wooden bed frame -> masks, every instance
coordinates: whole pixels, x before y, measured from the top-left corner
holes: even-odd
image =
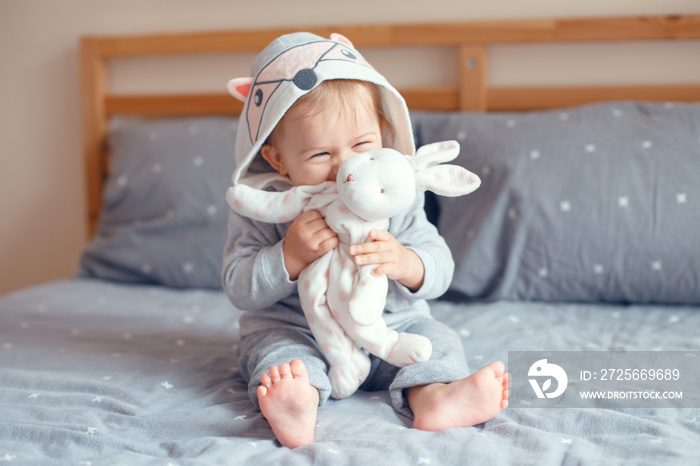
[[[327,38],[334,31],[351,38],[358,49],[373,47],[401,47],[427,45],[457,49],[459,76],[457,87],[400,89],[410,109],[479,111],[524,110],[560,107],[609,100],[700,101],[700,84],[584,87],[489,87],[486,82],[489,46],[496,44],[521,43],[554,43],[691,39],[700,39],[700,15],[665,17],[631,17],[611,18],[396,25],[350,26],[261,30],[112,37],[84,37],[81,42],[82,103],[87,188],[88,233],[91,237],[95,232],[102,204],[102,185],[108,170],[108,152],[106,140],[109,117],[117,115],[166,116],[240,114],[243,105],[227,94],[133,95],[111,95],[108,89],[108,63],[111,59],[129,57],[259,51],[279,35],[304,29]]]

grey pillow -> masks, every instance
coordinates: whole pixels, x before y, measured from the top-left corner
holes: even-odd
[[[176,287],[220,288],[222,255],[227,233],[228,207],[224,197],[234,168],[234,153],[237,119],[228,117],[193,117],[158,119],[119,118],[111,121],[111,169],[104,191],[104,206],[97,233],[81,257],[81,275],[128,282],[161,284]]]
[[[451,292],[476,299],[504,299],[562,301],[645,303],[700,303],[700,105],[621,102],[589,105],[562,110],[499,114],[415,113],[420,144],[455,138],[462,144],[458,163],[480,175],[483,184],[476,192],[461,198],[437,198],[439,213],[438,227],[455,255],[456,270]]]

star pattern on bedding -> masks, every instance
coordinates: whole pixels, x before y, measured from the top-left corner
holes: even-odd
[[[168,359],[171,352],[177,352],[180,347],[185,347],[187,351],[196,346],[199,342],[192,332],[196,330],[204,319],[197,318],[191,322],[187,322],[189,314],[196,315],[194,310],[189,308],[171,317],[172,333],[151,346],[154,350],[161,351],[163,356],[159,361],[161,365],[155,379],[151,379],[145,394],[153,397],[148,401],[169,399],[173,397],[163,395],[163,387],[158,386],[158,382],[166,378],[180,386],[179,382],[172,377],[177,377],[175,366],[169,366],[166,362],[191,362],[183,351],[175,357]],[[119,353],[104,352],[108,356],[122,356],[126,359],[133,356],[130,348],[142,341],[146,340],[145,336],[138,327],[125,327],[112,334],[113,340],[110,344],[119,345]],[[663,194],[665,201],[679,212],[688,213],[695,200],[690,197],[691,192],[685,192],[683,186],[673,186]],[[87,342],[94,337],[93,330],[89,325],[83,326],[79,320],[74,320],[65,326],[58,329],[62,340],[83,341]],[[45,396],[41,386],[34,386],[17,393],[17,401],[29,401],[28,406],[36,406],[53,401],[53,397]],[[76,402],[84,405],[94,403],[104,403],[98,408],[105,411],[114,408],[106,406],[119,402],[119,398],[111,395],[103,402],[101,395],[82,393],[80,397],[76,397]],[[578,442],[577,448],[586,444],[587,440],[580,442],[585,436],[579,436],[578,432],[561,432],[560,436],[569,434],[569,437],[560,437],[554,432],[545,440],[551,444],[573,445]],[[75,429],[78,434],[95,436],[95,440],[108,434],[109,423],[99,424],[90,424],[89,420],[83,419],[84,425],[97,425],[101,427],[79,427]],[[605,276],[614,265],[607,262],[605,257],[591,258],[591,263],[587,264],[586,272]],[[33,305],[32,310],[35,316],[43,314],[42,318],[47,318],[63,311],[63,307],[47,300],[46,304]],[[658,322],[666,327],[675,328],[687,325],[688,317],[684,314],[667,314],[659,317]],[[100,373],[90,375],[90,383],[104,384],[106,386],[123,386],[125,378],[115,371],[115,376],[105,376],[100,380]],[[651,257],[642,265],[648,270],[663,273],[672,268],[674,264],[668,261],[664,261]],[[0,337],[0,351],[8,351],[12,352],[16,349],[24,348],[25,344],[10,333],[3,333],[5,337],[12,338],[4,341]],[[531,330],[526,329],[527,322],[523,319],[510,320],[510,316],[519,317],[514,313],[506,312],[499,315],[499,319],[517,326],[521,335],[533,334]],[[534,160],[540,165],[546,163],[551,154],[538,148],[538,157],[532,157],[530,149],[526,149],[522,154],[524,158],[535,165]],[[21,328],[30,332],[36,331],[42,327],[42,320],[17,320],[15,329]],[[240,445],[248,444],[255,448],[276,448],[272,439],[262,439],[251,443],[249,438],[244,438]],[[626,309],[623,315],[620,311],[615,311],[608,314],[612,322],[617,318],[617,326],[628,325],[629,315]],[[670,437],[667,443],[664,438],[658,437],[651,438],[647,437],[634,440],[644,447],[646,443],[657,446],[671,443]],[[9,450],[5,452],[0,449],[0,462],[19,461],[14,452]],[[556,272],[552,264],[534,270],[544,279]],[[608,348],[607,344],[594,341],[581,342],[581,348]],[[232,395],[241,394],[242,388],[232,389],[226,384],[217,389]],[[640,202],[632,196],[622,193],[628,196],[629,203],[627,207],[628,211],[639,208]],[[607,200],[608,205],[618,214],[624,211],[616,209],[616,202],[620,194],[616,193],[613,197]],[[113,370],[108,364],[121,364],[121,360],[107,359],[107,364],[98,370],[108,373]],[[462,338],[478,338],[478,332],[474,331],[473,335],[469,330],[463,329],[458,332]],[[70,343],[62,341],[59,351],[72,353],[76,350]],[[100,296],[90,301],[102,305],[108,305],[110,300],[107,296]],[[698,422],[698,417],[690,417],[686,415],[680,421],[689,424],[694,424]],[[246,419],[254,415],[239,415],[247,422],[237,424],[249,426],[255,423],[255,419]],[[647,150],[653,152],[661,151],[661,145],[649,139],[652,144]],[[656,155],[652,153],[646,155],[642,152],[644,140],[634,144],[643,156],[650,157]],[[332,449],[345,455],[347,452],[339,441]],[[652,350],[659,351],[673,348],[669,346],[654,346]],[[492,440],[494,433],[477,432],[473,435],[488,436]],[[414,464],[421,461],[422,457],[415,454],[411,457]],[[550,208],[557,212],[557,199],[553,199]],[[409,432],[404,426],[391,426],[397,430]],[[585,207],[580,204],[575,204],[576,214]],[[490,167],[484,167],[483,171],[487,174],[491,172]],[[373,401],[378,401],[381,397],[369,397]],[[325,445],[321,444],[319,451],[323,453]],[[89,460],[78,464],[90,465]],[[154,296],[160,294],[158,290],[154,289]],[[186,348],[185,338],[191,343]],[[232,414],[237,414],[242,411],[232,410]],[[512,429],[517,429],[514,423],[510,423]],[[168,170],[163,170],[160,174],[164,176]],[[91,439],[85,439],[85,443],[94,441]],[[230,384],[230,379],[221,383]],[[233,400],[228,395],[225,401]],[[624,117],[624,113],[620,111],[620,117]],[[90,434],[87,429],[94,429]],[[229,420],[236,419],[232,415]],[[179,335],[183,337],[175,340]],[[26,458],[19,458],[20,462]],[[700,144],[700,138],[696,141]],[[153,374],[143,374],[149,376]],[[96,423],[101,421],[91,421]],[[75,328],[71,329],[74,324]]]
[[[227,429],[245,429],[245,433],[252,429],[260,428],[252,426],[263,423],[255,423],[262,418],[252,407],[247,407],[249,403],[244,385],[232,385],[227,376],[226,384],[222,385],[217,391],[240,395],[244,394],[241,399],[232,401]],[[198,312],[203,315],[208,309],[195,310],[194,306],[181,305],[171,320],[172,326],[170,330],[172,334],[159,340],[158,344],[149,346],[155,350],[155,354],[167,354],[171,351],[177,351],[177,347],[173,348],[173,341],[186,339],[194,342],[193,325],[198,326],[199,318],[194,324],[186,324],[183,318],[192,313]],[[319,435],[318,452],[326,455],[330,458],[345,457],[349,452],[346,446],[334,436],[332,445],[323,442],[324,431],[331,428],[332,422],[318,422]],[[137,328],[124,327],[112,333],[112,344],[121,344],[120,352],[130,356],[129,350],[135,343],[146,340]],[[99,425],[95,419],[90,423],[84,421],[83,427],[76,427],[76,432],[95,440],[109,438],[112,424],[108,422]],[[557,444],[567,448],[573,448],[579,442],[580,438],[572,432],[548,432],[545,441],[553,444]],[[239,443],[260,452],[279,448],[273,438],[253,438],[243,435]],[[524,328],[529,323],[522,316],[519,309],[512,308],[508,311],[501,311],[495,318]],[[81,404],[106,403],[99,408],[101,414],[105,410],[112,410],[107,405],[105,398],[102,394],[93,394],[88,397],[83,396],[75,399]],[[437,458],[431,458],[428,451],[409,453],[409,464],[432,464],[433,459],[438,462]],[[77,342],[86,341],[91,338],[90,321],[86,318],[85,325],[76,327],[81,331],[68,337]],[[166,364],[159,367],[157,377],[168,378],[162,383],[172,386],[171,382],[176,373]],[[398,424],[392,426],[396,432],[401,431],[401,435],[434,435],[429,433],[417,433],[404,425],[397,419]],[[153,396],[148,403],[162,402],[163,397],[158,396],[158,389],[163,389],[167,386],[155,387],[149,384],[145,394]],[[494,431],[467,429],[471,436],[478,436],[486,441],[493,439]],[[115,374],[111,376],[111,367],[105,367],[101,370],[109,371],[107,376],[97,375],[97,379],[104,380],[103,377],[111,377],[110,384],[116,381],[116,385],[124,386],[124,378]],[[637,442],[658,446],[668,443],[664,437],[656,436],[641,439]],[[498,425],[512,429],[518,429],[518,422],[509,421],[507,417],[497,419]],[[12,451],[2,452],[0,449],[0,454],[10,455],[5,457],[0,456],[0,461],[8,462],[20,460]],[[669,323],[678,323],[682,321],[683,314],[679,312],[667,316]],[[33,392],[25,392],[24,397],[36,399],[40,399],[44,396],[43,392],[37,390]],[[365,396],[367,400],[378,402],[386,398],[386,394],[381,396],[372,394]],[[491,359],[492,354],[476,354],[471,360]],[[696,416],[686,416],[681,420],[688,424],[697,422]],[[29,332],[37,331],[40,326],[37,321],[37,325],[31,325],[24,331]],[[474,337],[466,328],[462,328],[459,335]],[[232,346],[230,342],[219,345],[224,351],[228,351]],[[391,410],[390,406],[384,407],[380,405],[372,405],[370,409],[382,409]],[[597,349],[604,348],[595,341],[586,342]],[[17,320],[16,328],[22,322],[27,321],[34,324],[34,320],[28,319]],[[119,401],[119,397],[110,397],[111,404]],[[243,412],[237,408],[239,402],[244,406]],[[112,301],[106,296],[108,310]],[[128,340],[123,339],[124,334],[128,334],[132,337]],[[522,403],[520,407],[527,408],[529,403]],[[159,409],[173,409],[165,406],[161,405]],[[41,315],[35,311],[35,316]],[[81,464],[76,459],[75,464]],[[132,321],[128,325],[135,325]],[[228,367],[226,363],[221,367]],[[146,378],[150,374],[143,374]],[[65,344],[69,349],[72,346]],[[150,380],[154,380],[152,374]],[[187,354],[188,350],[182,353]],[[231,427],[237,425],[241,427]],[[30,395],[39,395],[34,397]]]
[[[613,193],[608,194],[607,202],[616,208],[616,212],[609,211],[607,206],[597,206],[598,212],[604,211],[609,213],[602,217],[607,222],[617,215],[630,215],[623,220],[628,222],[649,211],[654,211],[660,226],[655,228],[663,228],[667,222],[662,216],[687,214],[680,211],[669,210],[672,206],[683,207],[691,207],[693,203],[688,191],[674,186],[670,186],[659,185],[654,187],[655,191],[651,195],[655,205],[649,206],[650,198],[647,193],[635,187],[633,191]],[[625,151],[611,145],[609,141],[581,133],[577,143],[570,150],[582,157],[580,166],[575,169],[591,170],[593,166],[587,165],[605,159],[610,151],[634,157],[653,157],[664,154],[664,150],[679,150],[666,148],[664,139],[658,140],[654,134],[647,135],[641,134],[634,140],[620,139],[628,145]],[[555,209],[565,218],[578,219],[581,215],[586,216],[595,204],[579,200],[574,191],[567,195],[568,186],[564,186],[558,198],[553,199]],[[523,157],[532,163],[552,163],[557,156],[558,152],[568,150],[563,147],[548,147],[545,141],[526,145],[513,160]],[[612,277],[620,273],[620,264],[593,257],[581,259],[588,260],[587,268],[592,277]],[[631,131],[627,125],[638,125],[636,118],[639,110],[627,112],[622,106],[609,109],[612,121],[601,120],[601,124],[621,125],[623,133]],[[479,171],[484,180],[484,187],[488,187],[490,178],[495,174],[494,182],[499,183],[508,173],[499,165],[492,166],[488,161]],[[514,205],[505,210],[507,219],[519,222],[532,216],[527,211],[527,199],[517,198],[518,208]],[[560,273],[550,265],[543,265],[534,272],[542,279],[556,284]],[[558,112],[558,118],[562,125],[578,124],[580,116],[577,112]],[[516,128],[522,123],[521,131],[525,131],[529,122],[526,118],[521,120],[507,116],[502,117],[502,124],[508,128]],[[661,260],[651,257],[647,271],[668,276]],[[453,134],[469,143],[472,138],[469,131],[470,123],[465,119],[467,126],[460,128],[458,124]],[[675,106],[671,103],[664,105],[665,111],[674,111]],[[577,176],[571,176],[573,189],[581,189],[575,182]],[[521,168],[528,166],[514,161],[514,166]],[[474,239],[479,233],[468,234],[467,238]],[[440,133],[440,137],[449,137],[451,132]],[[554,217],[551,225],[556,226]],[[700,135],[696,142],[700,145]]]
[[[82,264],[85,269],[98,275],[106,269],[119,269],[114,273],[134,275],[136,281],[148,277],[148,281],[174,286],[185,286],[191,282],[209,288],[219,278],[211,257],[201,255],[202,241],[190,232],[219,224],[224,235],[228,211],[225,207],[225,201],[216,188],[217,183],[223,185],[228,178],[221,175],[224,166],[233,168],[233,161],[220,156],[221,151],[212,146],[235,142],[236,129],[231,130],[230,124],[224,121],[207,121],[208,125],[191,124],[191,131],[184,121],[175,129],[155,123],[147,128],[137,128],[132,120],[118,118],[109,125],[118,147],[122,142],[130,147],[120,151],[115,148],[114,160],[122,160],[113,166],[113,179],[108,179],[105,196],[110,207],[106,207],[103,223],[97,238],[101,247],[89,251]],[[170,234],[173,238],[191,234],[192,240],[184,239],[185,246],[172,255],[158,244],[147,248],[148,253],[135,256],[123,256],[120,251],[125,247],[120,235],[127,235],[130,241],[153,241],[152,228],[162,231],[169,227],[178,232]],[[181,185],[183,176],[193,184],[198,184],[206,193],[174,189],[175,185]],[[164,264],[165,253],[181,267],[179,273],[173,273],[172,269]],[[100,254],[114,255],[107,266]],[[148,199],[144,199],[144,189],[148,190]],[[177,147],[173,147],[173,138],[177,139]],[[208,236],[206,241],[214,240]]]

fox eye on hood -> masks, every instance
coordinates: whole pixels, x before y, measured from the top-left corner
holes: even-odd
[[[349,51],[351,50],[346,49],[342,48],[344,49],[341,49],[341,53],[348,58],[354,60],[356,60],[357,57],[351,52]]]
[[[254,104],[258,107],[262,104],[264,96],[262,89],[257,89],[254,96]]]

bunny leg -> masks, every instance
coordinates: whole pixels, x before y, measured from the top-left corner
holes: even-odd
[[[361,325],[355,322],[348,312],[337,312],[336,317],[348,336],[372,354],[398,367],[429,360],[432,353],[432,345],[429,339],[423,336],[409,333],[399,333],[387,327],[385,321],[381,318],[370,325]]]
[[[349,304],[349,312],[355,322],[361,325],[370,325],[380,319],[385,307],[388,288],[388,279],[385,275],[377,276],[373,276],[372,272],[376,266],[358,266],[355,282]]]
[[[369,357],[351,340],[331,314],[326,297],[328,282],[327,273],[332,250],[303,270],[299,278],[299,294],[302,307],[311,331],[326,359],[329,365],[328,375],[331,382],[331,397],[338,399],[347,397],[354,393],[368,375],[370,367]]]

